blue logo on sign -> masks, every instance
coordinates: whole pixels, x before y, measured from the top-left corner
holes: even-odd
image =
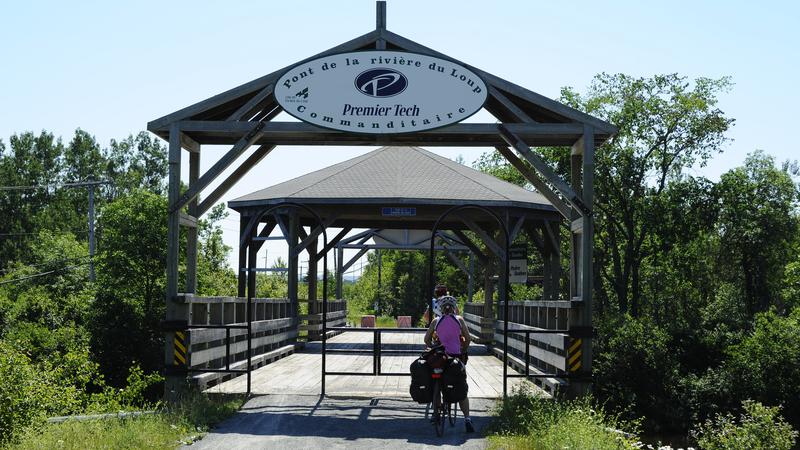
[[[358,75],[355,81],[356,88],[361,92],[369,96],[381,98],[384,97],[390,97],[401,93],[408,87],[408,79],[401,73],[391,69],[379,68],[365,71]]]

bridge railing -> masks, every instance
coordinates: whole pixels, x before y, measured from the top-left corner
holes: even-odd
[[[466,323],[474,342],[481,344],[491,345],[494,338],[494,325],[495,319],[492,317],[484,317],[485,305],[481,303],[465,303],[462,315]]]
[[[567,366],[567,350],[570,343],[570,337],[564,333],[525,333],[521,330],[564,330],[569,329],[569,301],[526,300],[509,302],[508,360],[510,365],[522,373],[529,373],[533,375],[532,381],[550,393],[554,393],[564,388],[566,383],[565,379],[556,377],[539,377],[544,374],[566,374]],[[495,308],[498,312],[497,319],[493,317],[484,317],[485,304],[469,303],[465,305],[463,316],[471,333],[477,342],[488,344],[497,357],[502,358],[503,350],[504,304],[499,301]]]
[[[309,341],[321,339],[322,329],[322,301],[315,301],[312,308],[310,302],[308,311],[313,310],[318,312],[313,314],[304,314],[300,315],[301,324],[299,329],[302,331],[307,331]],[[346,325],[347,313],[347,305],[345,300],[339,299],[337,300],[328,300],[327,305],[327,327],[343,327]],[[327,333],[328,338],[341,333],[341,331],[333,331]],[[301,299],[298,301],[308,303],[307,299]]]
[[[289,299],[253,298],[252,347],[251,370],[293,353],[296,349],[299,322],[296,308]],[[246,369],[247,349],[247,329],[235,329],[193,328],[188,331],[188,347],[187,364],[190,369],[216,369],[228,367],[232,369]],[[184,301],[190,304],[191,315],[189,324],[192,326],[213,325],[246,325],[247,318],[246,313],[247,299],[243,297],[202,297],[188,294],[183,296]],[[192,381],[202,388],[212,386],[235,376],[231,373],[201,373],[192,376]]]
[[[251,370],[293,353],[302,343],[297,344],[300,330],[308,331],[310,339],[320,339],[322,327],[322,302],[317,300],[313,305],[319,313],[299,315],[296,306],[288,298],[253,298]],[[191,328],[188,332],[187,366],[191,369],[246,369],[247,349],[247,329]],[[224,325],[246,325],[247,317],[246,313],[247,301],[246,297],[203,297],[190,294],[180,295],[182,301],[190,304],[191,314],[189,324],[194,327],[205,325],[213,326]],[[340,327],[346,324],[346,302],[342,300],[328,300],[328,327]],[[203,372],[192,376],[192,381],[204,389],[238,375],[233,373]],[[340,332],[331,330],[329,337]]]

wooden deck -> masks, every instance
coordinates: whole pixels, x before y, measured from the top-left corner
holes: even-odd
[[[307,345],[304,350],[269,364],[252,372],[251,391],[255,394],[282,394],[319,395],[321,385],[321,343],[315,342]],[[326,359],[328,371],[355,371],[364,372],[365,376],[330,375],[326,377],[326,394],[332,396],[373,397],[408,397],[409,376],[372,376],[373,356],[369,354],[328,354]],[[485,346],[473,344],[470,348],[467,368],[470,398],[502,398],[503,382],[502,376],[503,370],[502,361],[486,352]],[[423,335],[419,333],[384,332],[381,339],[382,351],[398,349],[416,350],[420,352],[425,348],[422,342]],[[345,332],[328,340],[327,349],[373,349],[373,334],[362,332]],[[381,356],[381,372],[408,372],[410,364],[418,356],[410,355]],[[207,389],[208,393],[240,393],[246,391],[246,376],[241,376]],[[508,378],[509,394],[513,387],[525,382],[520,378]],[[546,393],[531,383],[526,384],[546,397]],[[509,372],[515,373],[510,367]]]

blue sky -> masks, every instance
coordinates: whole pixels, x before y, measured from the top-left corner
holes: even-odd
[[[329,1],[297,1],[291,2],[138,1],[134,2],[3,2],[0,11],[0,137],[5,143],[14,132],[48,130],[68,140],[78,126],[94,134],[101,144],[144,129],[147,122],[370,31],[375,27],[375,2],[371,0]],[[707,167],[693,171],[716,179],[721,173],[742,163],[747,153],[759,148],[781,160],[797,158],[796,125],[800,52],[800,2],[679,1],[661,2],[620,2],[448,1],[388,0],[387,29],[554,99],[563,85],[583,91],[597,72],[621,73],[637,76],[676,72],[691,78],[731,76],[735,87],[720,98],[720,107],[737,122],[728,135],[733,141]],[[290,148],[275,150],[233,190],[225,200],[289,179],[365,152],[371,148]],[[462,155],[468,164],[477,159],[481,149],[431,149],[450,158]],[[225,149],[208,147],[205,162],[212,163]],[[235,219],[226,220],[226,239],[234,242]]]

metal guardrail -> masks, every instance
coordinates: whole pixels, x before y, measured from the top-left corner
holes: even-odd
[[[386,372],[382,371],[381,362],[382,355],[387,354],[403,355],[410,354],[418,355],[422,351],[410,349],[393,349],[383,350],[381,334],[386,332],[395,333],[425,333],[428,328],[365,328],[343,327],[326,327],[326,331],[339,331],[373,333],[373,349],[327,349],[326,343],[323,340],[322,352],[323,366],[322,373],[321,394],[325,396],[325,376],[330,375],[382,376],[410,376],[410,372]],[[350,354],[354,353],[373,354],[373,368],[371,372],[326,371],[326,358],[328,353],[343,353]]]

